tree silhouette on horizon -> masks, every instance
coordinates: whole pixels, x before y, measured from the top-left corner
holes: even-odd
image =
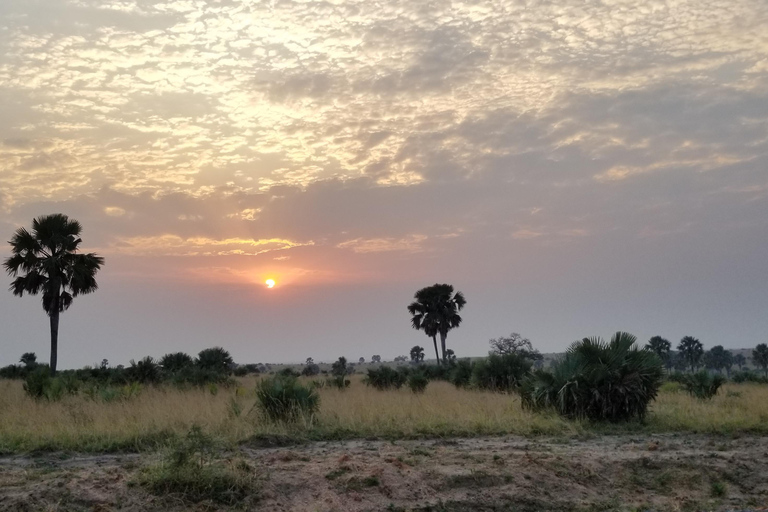
[[[436,284],[419,290],[414,295],[415,301],[410,304],[407,309],[412,316],[411,321],[413,329],[423,330],[427,336],[432,337],[438,364],[445,364],[446,350],[446,339],[449,331],[460,326],[462,319],[458,313],[467,303],[461,291],[454,292],[453,286],[448,284]],[[438,352],[437,339],[438,334],[441,340],[442,361]]]
[[[60,313],[68,309],[76,296],[93,292],[99,289],[94,276],[104,263],[104,258],[98,256],[94,253],[78,254],[82,227],[78,221],[70,219],[66,215],[58,213],[39,217],[33,220],[31,233],[24,227],[17,229],[9,243],[12,249],[12,255],[4,261],[3,265],[9,275],[14,278],[10,288],[13,294],[20,297],[25,293],[35,295],[42,292],[42,307],[49,317],[51,350],[50,357],[50,369],[55,375],[57,363],[59,319]]]

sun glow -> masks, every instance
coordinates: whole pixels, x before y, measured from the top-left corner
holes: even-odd
[[[275,280],[271,279],[267,279],[265,282],[268,288],[272,288],[274,287],[276,283]]]

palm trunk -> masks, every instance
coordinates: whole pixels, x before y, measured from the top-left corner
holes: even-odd
[[[58,337],[60,308],[59,307],[59,296],[60,290],[57,284],[55,291],[51,300],[52,304],[49,314],[51,340],[50,363],[50,368],[52,375],[55,375],[57,368],[57,359]]]
[[[434,346],[436,356],[437,364],[440,365],[441,363],[440,357],[438,351],[436,336],[437,335],[432,335]]]
[[[446,341],[447,333],[445,333],[441,332],[440,335],[441,341],[442,357],[443,363],[446,363]]]
[[[50,366],[51,372],[55,375],[57,367],[57,351],[58,339],[59,317],[59,313],[58,308],[51,312],[50,319],[51,347],[50,358]]]

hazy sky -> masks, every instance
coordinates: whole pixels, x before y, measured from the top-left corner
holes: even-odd
[[[768,4],[763,0],[559,0],[547,1],[339,0],[267,1],[165,0],[1,0],[0,5],[0,237],[4,241],[38,215],[61,211],[84,224],[84,248],[106,257],[98,293],[78,299],[61,320],[59,362],[63,368],[110,360],[114,365],[143,356],[222,345],[241,363],[404,355],[417,343],[431,350],[429,338],[411,329],[406,308],[417,288],[439,282],[451,283],[468,297],[461,328],[449,334],[448,343],[460,356],[485,354],[488,339],[518,330],[543,351],[560,351],[576,338],[625,330],[641,337],[696,335],[706,346],[749,347],[768,340]],[[0,294],[0,365],[15,362],[24,350],[48,359],[48,324],[37,297],[19,299],[6,292]],[[278,282],[271,291],[262,284],[269,277]]]

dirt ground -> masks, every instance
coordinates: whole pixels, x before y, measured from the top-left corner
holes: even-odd
[[[228,454],[246,459],[260,474],[257,505],[227,507],[209,502],[194,503],[178,495],[154,496],[136,483],[136,476],[143,466],[157,462],[156,454],[108,455],[51,454],[0,458],[0,511],[112,511],[219,510],[308,511],[569,511],[636,510],[641,511],[768,510],[768,438],[746,436],[731,438],[690,435],[657,435],[649,436],[602,436],[589,439],[530,439],[511,437],[410,441],[362,441],[330,442],[280,448],[241,447],[241,454]]]

